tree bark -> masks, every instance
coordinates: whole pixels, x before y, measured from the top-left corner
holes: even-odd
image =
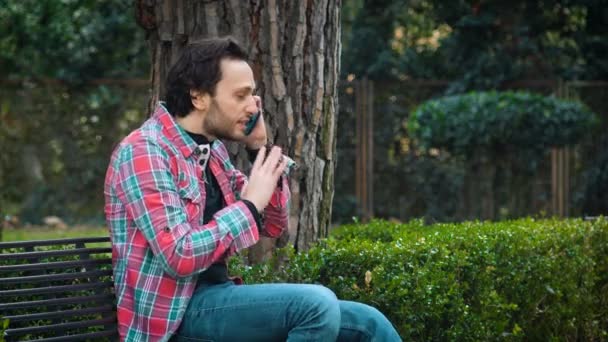
[[[277,241],[293,243],[297,250],[305,250],[316,240],[327,235],[331,217],[335,162],[337,112],[337,86],[339,71],[340,33],[340,0],[308,0],[302,1],[280,0],[135,0],[138,23],[147,31],[150,43],[152,64],[151,81],[151,109],[163,94],[163,82],[170,66],[188,42],[202,38],[229,35],[237,39],[249,53],[258,88],[258,94],[262,97],[270,142],[281,146],[299,165],[290,179],[292,195],[288,235]],[[227,144],[237,167],[248,165],[244,151],[236,144]],[[267,254],[267,248],[258,247],[252,254],[258,259]],[[272,246],[275,242],[264,241],[263,245]]]

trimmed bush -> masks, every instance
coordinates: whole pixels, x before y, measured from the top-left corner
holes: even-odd
[[[418,220],[403,225],[376,220],[367,225],[349,225],[341,227],[328,239],[308,252],[293,256],[284,267],[263,265],[247,268],[232,264],[235,271],[243,272],[247,282],[272,281],[319,283],[328,286],[342,299],[361,301],[375,306],[387,315],[405,340],[454,340],[463,341],[496,340],[602,340],[608,339],[608,225],[607,221],[585,222],[578,220],[546,220],[522,219],[497,223],[473,222],[425,226]]]
[[[593,125],[598,124],[597,117],[589,109],[579,102],[561,99],[555,97],[523,92],[492,92],[473,92],[462,95],[448,96],[428,101],[419,106],[411,115],[408,124],[408,129],[411,136],[417,139],[424,148],[434,147],[445,149],[455,155],[471,156],[482,151],[488,152],[507,149],[518,151],[527,151],[542,152],[548,148],[576,144]]]

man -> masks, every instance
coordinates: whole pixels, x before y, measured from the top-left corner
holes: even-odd
[[[119,333],[123,341],[166,341],[174,335],[176,341],[297,341],[374,340],[383,341],[400,340],[392,326],[380,312],[366,305],[338,300],[330,290],[321,286],[290,284],[242,285],[227,275],[226,258],[258,242],[259,234],[277,238],[287,226],[289,191],[287,178],[292,162],[277,146],[268,151],[265,146],[267,138],[262,114],[249,135],[244,134],[249,118],[262,109],[260,98],[254,95],[255,81],[245,53],[232,39],[205,39],[189,45],[169,72],[166,83],[165,102],[158,105],[153,116],[121,142],[112,155],[105,182],[106,215],[112,238],[115,286],[117,298]],[[239,141],[249,150],[253,165],[248,178],[234,168],[220,139]]]

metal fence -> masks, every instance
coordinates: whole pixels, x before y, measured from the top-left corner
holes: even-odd
[[[338,166],[334,207],[334,221],[345,221],[355,216],[367,219],[375,216],[405,220],[417,217],[424,217],[432,221],[469,219],[463,205],[465,190],[458,161],[437,157],[419,156],[415,150],[408,150],[409,139],[404,125],[411,111],[424,101],[444,94],[449,81],[433,80],[390,82],[375,82],[368,80],[355,80],[343,83],[340,89],[340,112],[338,134]],[[601,125],[575,147],[548,150],[544,158],[535,161],[538,165],[534,175],[523,178],[514,174],[510,184],[504,184],[494,219],[533,215],[579,216],[605,214],[608,206],[601,195],[589,195],[593,187],[586,178],[591,172],[608,174],[608,170],[597,164],[607,147],[608,109],[603,102],[608,94],[608,81],[568,82],[545,80],[525,80],[506,84],[504,89],[521,90],[579,100],[591,108],[601,118]]]

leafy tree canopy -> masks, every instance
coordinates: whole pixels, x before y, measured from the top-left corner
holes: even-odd
[[[127,0],[3,0],[0,9],[0,73],[6,77],[46,77],[62,79],[68,81],[76,81],[102,77],[141,77],[146,75],[148,61],[142,29],[138,28],[133,16],[132,2]]]
[[[520,78],[565,79],[606,79],[608,75],[608,42],[605,24],[608,20],[608,0],[520,0],[506,1],[458,0],[452,1],[430,0],[360,0],[346,3],[345,13],[343,61],[342,67],[345,75],[352,74],[358,77],[367,76],[373,79],[398,78],[434,78],[455,80],[448,92],[462,92],[467,90],[499,88],[502,82]]]

